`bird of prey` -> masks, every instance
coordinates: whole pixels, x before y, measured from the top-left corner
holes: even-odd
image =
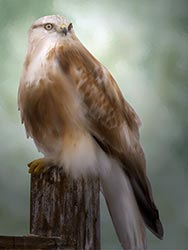
[[[159,217],[158,210],[154,202],[150,183],[146,175],[146,164],[144,154],[139,141],[139,133],[140,119],[133,109],[124,98],[115,80],[106,68],[84,47],[75,34],[72,23],[63,17],[54,15],[40,18],[33,23],[29,30],[28,47],[18,93],[18,105],[27,135],[33,139],[39,151],[43,153],[44,157],[33,161],[29,164],[29,173],[40,173],[52,165],[63,167],[65,172],[75,178],[99,175],[101,186],[101,190],[105,198],[115,228],[119,239],[124,249],[146,249],[145,226],[161,240],[163,236],[163,229]]]

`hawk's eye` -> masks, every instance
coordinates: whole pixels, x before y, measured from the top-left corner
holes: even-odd
[[[44,25],[44,28],[47,30],[51,30],[53,27],[54,26],[50,23],[48,23]]]
[[[70,31],[73,27],[73,26],[71,22],[68,26],[68,31]]]

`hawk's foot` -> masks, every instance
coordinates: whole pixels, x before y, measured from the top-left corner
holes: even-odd
[[[28,172],[32,174],[38,174],[46,172],[48,170],[48,166],[50,165],[48,165],[46,160],[44,159],[46,158],[42,158],[34,160],[28,164],[29,170]]]

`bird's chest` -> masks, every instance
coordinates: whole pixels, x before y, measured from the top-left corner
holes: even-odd
[[[40,151],[49,153],[54,150],[54,146],[49,145],[58,145],[62,141],[66,134],[72,130],[76,130],[78,127],[82,127],[84,122],[83,119],[84,115],[81,108],[80,99],[66,76],[61,71],[58,66],[54,62],[47,65],[43,63],[40,67],[32,68],[32,66],[26,71],[19,92],[19,104],[22,117],[28,136],[32,137]],[[29,76],[31,72],[32,69],[32,76]]]
[[[66,118],[61,108],[61,104],[59,100],[60,99],[58,91],[54,90],[52,84],[46,83],[45,79],[40,79],[38,86],[26,86],[23,95],[23,104],[21,109],[23,120],[28,136],[30,136],[34,139],[36,143],[43,145],[50,144],[58,138],[63,134],[64,127]]]

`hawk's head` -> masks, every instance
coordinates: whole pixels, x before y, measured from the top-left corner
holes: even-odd
[[[29,41],[32,42],[36,41],[35,42],[47,39],[48,40],[52,40],[55,42],[60,39],[60,40],[64,39],[65,40],[71,38],[75,39],[75,35],[73,29],[73,25],[68,20],[61,16],[51,15],[53,16],[45,16],[40,18],[33,23],[29,30]]]

